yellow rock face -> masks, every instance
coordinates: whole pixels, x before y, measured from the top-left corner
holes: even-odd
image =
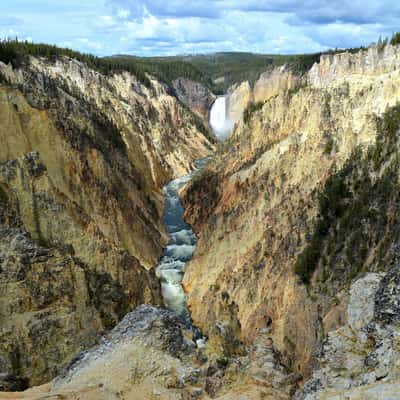
[[[271,75],[270,89],[258,96],[268,96],[261,109],[253,113],[248,124],[240,121],[223,153],[219,155],[196,185],[203,188],[200,194],[188,187],[185,197],[188,221],[195,225],[200,238],[194,258],[189,264],[183,281],[194,323],[211,336],[221,334],[221,326],[241,339],[250,343],[260,329],[270,324],[275,344],[282,353],[286,364],[306,375],[311,371],[313,349],[323,333],[322,322],[330,308],[309,296],[306,288],[293,273],[294,262],[306,243],[305,233],[311,229],[318,211],[315,190],[319,190],[330,174],[341,167],[357,145],[367,146],[375,141],[376,134],[375,115],[380,115],[389,107],[400,101],[400,48],[389,46],[380,53],[378,48],[374,47],[354,55],[349,54],[325,57],[309,71],[300,83],[291,88],[288,77]],[[343,319],[333,313],[324,321],[332,329]],[[267,94],[275,88],[283,88],[272,97]],[[330,140],[334,145],[329,151],[327,144]],[[207,192],[211,196],[206,203]]]
[[[279,93],[294,89],[299,82],[299,77],[294,74],[285,66],[281,66],[274,69],[270,72],[263,73],[256,82],[253,91],[253,102],[262,102],[266,101],[275,96],[279,95]]]
[[[247,106],[252,100],[253,96],[249,82],[246,81],[240,84],[236,85],[229,89],[227,96],[227,105],[226,103],[227,111],[227,118],[233,123],[239,121],[242,116],[244,110]]]
[[[252,103],[264,102],[274,97],[278,96],[278,94],[293,89],[301,84],[299,76],[294,74],[285,66],[281,66],[260,75],[253,88],[251,87],[249,82],[247,81],[234,85],[228,89],[226,106],[227,110],[227,119],[233,124],[237,123],[242,117],[244,111],[249,104]]]

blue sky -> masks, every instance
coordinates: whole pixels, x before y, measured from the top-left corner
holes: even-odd
[[[219,51],[246,51],[264,53],[296,53],[320,51],[329,48],[365,45],[376,40],[380,36],[389,36],[400,29],[400,0],[390,0],[226,0],[193,1],[188,0],[0,0],[0,37],[13,37],[55,44],[99,55],[124,54],[149,55],[164,55],[214,52]]]

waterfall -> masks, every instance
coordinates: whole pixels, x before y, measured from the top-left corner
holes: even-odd
[[[228,135],[232,125],[228,118],[227,120],[226,99],[225,95],[217,98],[212,107],[210,113],[210,125],[214,132],[216,136],[222,138]]]

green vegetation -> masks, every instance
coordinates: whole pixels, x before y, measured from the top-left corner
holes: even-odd
[[[205,126],[203,122],[200,117],[196,114],[190,111],[189,107],[183,103],[181,101],[181,106],[188,110],[188,115],[190,115],[190,123],[194,125],[198,131],[204,135],[211,143],[219,143],[214,134],[209,131]]]
[[[7,194],[4,189],[0,186],[0,205],[3,204],[3,205],[7,203],[8,202],[8,198]]]
[[[40,44],[36,44],[25,41],[20,41],[16,40],[6,40],[0,41],[0,61],[7,63],[11,63],[14,67],[18,67],[25,63],[29,56],[44,57],[51,60],[61,56],[69,57],[85,63],[91,68],[103,74],[109,74],[117,72],[126,71],[130,72],[136,76],[142,83],[149,87],[151,86],[149,79],[148,79],[142,66],[131,61],[127,61],[123,59],[109,59],[101,58],[88,54],[83,54],[67,48],[60,48],[54,45]]]
[[[44,57],[50,60],[63,56],[69,57],[85,63],[91,68],[103,74],[108,75],[124,71],[128,71],[136,76],[138,80],[148,87],[152,86],[146,74],[150,74],[170,86],[172,81],[180,77],[187,78],[202,83],[211,89],[215,89],[211,80],[208,76],[200,71],[192,64],[183,60],[171,58],[145,58],[126,56],[118,56],[102,58],[89,54],[83,54],[67,48],[60,48],[54,45],[40,44],[36,44],[25,41],[18,41],[17,39],[0,41],[0,61],[6,63],[10,63],[15,67],[19,67],[27,61],[28,56]]]
[[[43,57],[52,60],[58,57],[65,56],[85,63],[91,68],[103,74],[108,75],[124,71],[128,71],[136,76],[138,80],[150,88],[151,84],[146,74],[152,75],[168,85],[171,85],[172,81],[180,77],[187,78],[202,83],[212,90],[216,90],[209,76],[200,71],[191,63],[175,58],[144,58],[128,56],[118,56],[102,58],[89,54],[85,54],[66,48],[62,48],[52,45],[16,40],[6,40],[0,41],[0,61],[7,63],[11,63],[14,67],[18,67],[24,64],[27,60],[29,56]]]
[[[383,38],[382,40],[382,36],[381,38],[380,36],[377,44],[379,51],[381,51],[385,48],[388,43],[388,38]]]
[[[153,75],[168,85],[178,77],[186,77],[210,85],[212,84],[192,65],[186,62],[178,61],[168,61],[130,57],[119,57],[101,58],[88,54],[83,54],[67,48],[60,48],[52,45],[42,44],[36,44],[25,41],[11,40],[0,41],[0,61],[6,63],[10,63],[15,67],[21,66],[27,61],[29,56],[43,57],[52,60],[58,57],[64,56],[78,60],[85,63],[91,68],[103,74],[107,75],[123,71],[127,71],[133,74],[147,87],[151,86],[150,80],[147,78],[146,73]],[[109,142],[113,147],[125,150],[124,144],[119,131],[111,122],[106,120],[98,115],[93,115],[92,120],[99,125],[99,129],[106,133],[103,135],[108,138],[108,142],[103,143],[101,147],[105,148]],[[191,122],[211,141],[215,141],[215,139],[205,127],[200,118],[193,114]],[[91,129],[85,127],[81,130],[83,136],[92,137]],[[74,93],[75,98],[78,95]]]
[[[320,53],[299,55],[268,55],[245,53],[228,52],[205,55],[197,55],[162,57],[150,57],[144,58],[129,56],[120,56],[107,58],[111,60],[122,60],[126,62],[134,62],[149,73],[169,84],[175,79],[179,77],[184,77],[199,82],[203,84],[216,94],[223,94],[231,85],[249,80],[252,85],[259,78],[260,74],[281,65],[286,64],[296,73],[305,73],[314,63],[319,61]]]
[[[339,173],[331,176],[326,183],[324,190],[319,196],[319,216],[310,242],[305,249],[300,255],[297,260],[294,267],[295,273],[299,275],[304,283],[309,283],[312,275],[320,258],[324,239],[328,234],[331,227],[338,218],[341,218],[346,209],[345,202],[350,197],[350,193],[347,188],[344,179],[350,166],[350,164]]]
[[[247,106],[243,113],[243,120],[245,124],[249,124],[248,123],[250,120],[253,113],[259,110],[261,110],[264,104],[264,102],[252,102]]]
[[[400,240],[400,186],[399,182],[400,156],[398,133],[400,125],[400,104],[389,109],[377,122],[378,135],[375,144],[364,154],[358,148],[343,168],[328,179],[322,192],[318,194],[319,214],[311,238],[304,250],[297,259],[293,270],[307,285],[317,267],[320,272],[318,276],[319,284],[327,289],[326,281],[331,281],[330,287],[338,287],[354,278],[363,271],[385,269],[389,262],[391,246]]]
[[[400,44],[400,32],[396,32],[398,33],[393,34],[392,39],[391,37],[390,43],[391,45],[395,45]]]
[[[84,62],[90,67],[104,74],[110,74],[125,71],[131,72],[144,84],[150,88],[151,84],[146,74],[150,74],[170,86],[173,80],[181,77],[193,80],[201,83],[210,89],[214,94],[224,94],[231,85],[248,80],[252,85],[259,78],[260,74],[285,64],[296,74],[302,74],[308,71],[314,63],[319,61],[321,54],[334,54],[345,51],[354,53],[366,48],[362,47],[330,50],[325,53],[290,55],[276,55],[228,52],[211,54],[164,57],[141,57],[122,55],[102,58],[87,54],[83,54],[67,48],[60,48],[52,45],[42,44],[34,44],[26,41],[10,40],[0,41],[0,61],[18,66],[25,62],[28,55],[43,57],[50,59],[61,56],[66,56]],[[390,41],[392,45],[400,43],[400,33],[395,33]],[[389,39],[380,39],[378,43],[383,48]]]
[[[332,54],[332,55],[340,53],[347,52],[353,54],[357,53],[362,50],[366,50],[368,48],[364,46],[360,46],[360,47],[349,48],[343,49],[339,48],[331,49],[321,54]]]
[[[379,134],[376,141],[376,145],[372,148],[369,149],[368,154],[369,159],[372,159],[373,164],[373,168],[376,172],[382,167],[384,163],[388,161],[389,157],[397,150],[396,146],[398,139],[398,131],[400,124],[400,105],[388,109],[382,118],[378,118],[377,123]]]
[[[127,150],[120,131],[114,123],[102,114],[92,113],[91,120],[93,124],[93,127],[94,128],[87,127],[85,133],[88,137],[95,138],[97,140],[90,139],[94,147],[98,147],[100,151],[104,154],[108,154],[109,150],[114,149],[118,150],[125,154]],[[102,132],[101,139],[93,132],[91,132],[93,128],[97,132]]]
[[[214,93],[225,93],[230,86],[247,80],[252,84],[258,79],[261,73],[269,71],[278,66],[285,64],[295,72],[300,74],[309,70],[314,63],[319,61],[320,53],[311,54],[289,55],[269,55],[246,53],[227,52],[207,55],[197,55],[174,57],[174,58],[191,63],[200,71],[214,82]]]
[[[162,58],[158,57],[149,57],[145,58],[130,56],[115,56],[102,59],[113,64],[115,63],[128,66],[133,65],[140,70],[145,72],[155,77],[171,87],[173,81],[178,78],[186,78],[201,83],[212,91],[217,93],[218,89],[213,83],[209,76],[201,71],[194,65],[189,62],[173,57]]]
[[[398,33],[394,33],[390,39],[386,37],[382,38],[383,37],[379,37],[377,44],[379,51],[382,51],[386,46],[389,42],[391,45],[395,45],[400,44],[400,32],[396,32]]]
[[[201,133],[208,139],[210,143],[218,143],[218,141],[216,137],[213,133],[211,133],[209,129],[207,129],[200,117],[195,114],[191,112],[191,123],[195,126],[197,130]]]

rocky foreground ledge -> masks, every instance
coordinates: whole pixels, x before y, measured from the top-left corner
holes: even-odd
[[[198,349],[177,317],[169,311],[151,306],[143,305],[127,315],[111,332],[103,337],[98,345],[88,351],[80,353],[67,369],[49,384],[18,393],[0,393],[0,399],[138,399],[208,399],[213,398],[221,400],[239,399],[248,400],[263,399],[330,400],[346,398],[350,399],[389,400],[399,399],[400,387],[400,266],[395,263],[387,273],[369,273],[352,284],[347,307],[347,321],[344,326],[328,334],[318,357],[319,366],[300,391],[301,377],[289,371],[280,361],[280,355],[269,336],[268,329],[261,331],[254,345],[244,351],[242,356],[225,357],[209,344],[203,349]]]
[[[397,263],[386,273],[369,273],[352,284],[347,307],[347,323],[339,329],[329,332],[318,357],[319,366],[302,389],[295,389],[301,386],[299,375],[292,373],[280,363],[280,354],[274,346],[267,329],[261,331],[254,345],[244,351],[242,356],[225,357],[209,344],[205,349],[198,349],[177,317],[169,311],[151,306],[143,305],[127,315],[111,332],[103,337],[98,345],[88,351],[80,353],[66,370],[49,384],[18,393],[1,393],[0,399],[133,399],[217,399],[221,400],[240,399],[252,400],[261,399],[331,400],[345,398],[351,399],[390,400],[399,398],[400,386],[400,270]]]
[[[214,349],[198,349],[190,338],[190,334],[172,312],[148,305],[142,305],[128,315],[108,334],[103,337],[98,345],[88,351],[80,353],[66,370],[50,383],[21,392],[7,392],[0,394],[0,399],[113,399],[207,399],[211,398],[224,399],[237,399],[239,395],[247,399],[287,399],[293,389],[297,376],[288,374],[285,368],[279,362],[279,354],[268,337],[268,332],[264,332],[255,346],[245,356],[233,358],[225,358]]]

